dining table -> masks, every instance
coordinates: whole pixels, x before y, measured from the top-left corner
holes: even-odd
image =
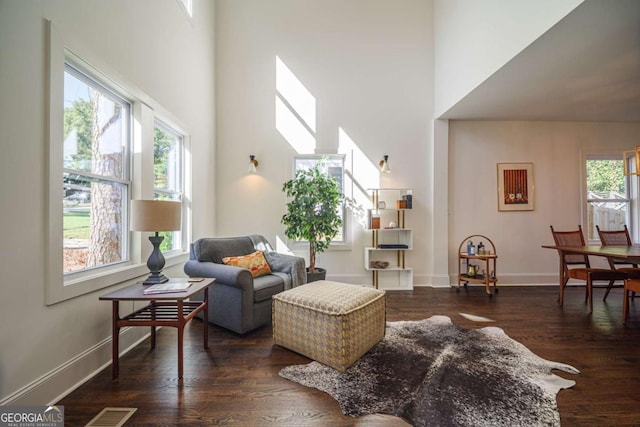
[[[558,305],[563,306],[563,292],[567,279],[565,276],[567,269],[564,255],[573,254],[604,257],[608,259],[614,259],[618,261],[622,260],[632,264],[640,264],[640,245],[595,245],[573,246],[543,245],[543,248],[558,250],[559,259],[559,288]]]

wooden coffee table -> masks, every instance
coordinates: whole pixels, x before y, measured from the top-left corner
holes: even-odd
[[[203,316],[203,335],[204,349],[208,348],[208,286],[214,282],[214,278],[206,278],[201,281],[191,283],[191,285],[185,292],[145,295],[144,290],[149,288],[149,285],[137,284],[123,288],[100,297],[99,299],[112,301],[112,376],[115,380],[119,375],[119,338],[120,328],[127,326],[151,326],[151,349],[155,348],[156,340],[156,326],[163,326],[176,327],[178,331],[178,379],[183,379],[183,338],[185,325],[201,311]],[[119,314],[119,301],[149,301],[148,305],[122,318]],[[190,297],[204,289],[204,296],[203,301],[185,301]],[[185,279],[171,279],[169,283],[183,283],[188,281]]]

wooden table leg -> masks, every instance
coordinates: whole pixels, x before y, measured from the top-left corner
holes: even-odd
[[[204,290],[204,297],[203,320],[203,335],[204,333],[203,340],[204,348],[208,350],[208,313],[209,297],[208,286]]]
[[[150,328],[151,338],[151,349],[155,349],[156,343],[156,328],[153,324]],[[156,321],[156,314],[155,301],[151,301],[150,303],[151,311],[151,317],[152,321]]]
[[[559,306],[561,307],[563,306],[564,290],[564,286],[566,282],[564,278],[566,265],[565,264],[565,255],[563,251],[558,251],[559,255],[559,292],[557,301]]]
[[[179,300],[177,303],[177,318],[178,326],[177,324],[178,340],[178,379],[182,381],[183,375],[183,352],[184,330],[185,322],[183,310],[183,301]]]
[[[114,300],[112,304],[112,379],[116,379],[119,375],[119,311],[119,301]]]

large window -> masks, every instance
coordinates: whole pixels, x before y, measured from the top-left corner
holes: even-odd
[[[64,119],[63,174],[59,179],[63,179],[63,272],[69,274],[128,260],[127,241],[127,202],[130,192],[130,165],[129,161],[130,139],[130,118],[131,110],[129,102],[79,70],[67,64],[64,73]]]
[[[324,172],[328,175],[335,179],[339,186],[340,193],[344,194],[344,155],[333,155],[327,154],[325,155],[299,155],[294,158],[294,173],[299,170],[303,170],[310,169],[320,162],[322,163]],[[345,213],[344,204],[338,208],[343,225],[337,235],[333,238],[332,243],[340,244],[345,243],[346,229]]]
[[[183,201],[183,137],[180,133],[169,126],[159,121],[156,121],[154,132],[154,200],[162,200]],[[173,232],[164,232],[160,233],[164,238],[161,247],[162,252],[173,250],[177,250],[182,248],[182,240],[180,231]]]
[[[135,86],[112,78],[108,70],[94,68],[64,44],[64,39],[52,23],[48,22],[49,55],[47,64],[48,80],[48,158],[49,177],[46,266],[47,276],[45,298],[46,304],[53,304],[110,286],[148,275],[146,263],[150,250],[147,234],[129,231],[130,199],[169,199],[182,201],[184,212],[189,212],[186,177],[188,170],[188,134],[178,119]],[[181,232],[165,235],[166,268],[182,265],[188,255],[185,250],[189,220],[184,214]]]
[[[595,225],[604,230],[621,230],[625,224],[631,227],[630,218],[630,196],[628,187],[629,181],[624,175],[624,160],[618,156],[596,155],[589,155],[586,160],[587,221],[586,238],[591,241],[599,240]]]

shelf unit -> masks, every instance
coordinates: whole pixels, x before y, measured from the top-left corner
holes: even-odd
[[[498,293],[496,262],[498,256],[496,250],[494,243],[487,237],[483,235],[475,234],[467,237],[461,242],[458,251],[458,286],[456,291],[459,292],[462,282],[466,289],[468,283],[481,283],[485,285],[485,291],[489,296],[493,296],[491,287],[493,284],[493,292]],[[489,253],[471,255],[467,253],[466,246],[468,242],[474,240],[487,242],[486,247]],[[484,274],[468,275],[470,265],[480,267],[484,266]],[[473,265],[471,261],[476,261]]]
[[[405,252],[413,250],[413,230],[406,228],[406,212],[412,209],[412,190],[407,188],[391,188],[387,189],[377,188],[366,189],[371,197],[372,208],[368,209],[367,229],[371,234],[371,246],[364,247],[364,269],[371,272],[373,286],[378,289],[382,284],[386,287],[398,289],[413,289],[413,269],[407,266]],[[381,283],[381,275],[385,276]]]

